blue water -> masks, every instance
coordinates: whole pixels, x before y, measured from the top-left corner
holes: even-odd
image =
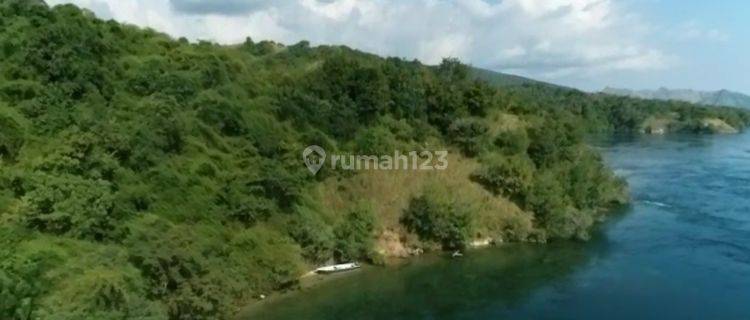
[[[258,307],[241,317],[256,319],[629,319],[750,319],[750,134],[723,136],[683,136],[611,138],[597,142],[610,166],[629,181],[633,200],[632,205],[613,215],[588,243],[566,242],[543,245],[519,244],[469,252],[463,259],[449,259],[439,256],[421,258],[399,267],[365,269]]]

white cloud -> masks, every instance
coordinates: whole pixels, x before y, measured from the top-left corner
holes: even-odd
[[[681,24],[673,33],[677,39],[684,41],[708,41],[724,43],[729,40],[730,36],[726,33],[714,28],[705,28],[695,21],[692,21]]]
[[[71,2],[90,9],[103,17],[161,30],[174,36],[185,36],[190,39],[208,39],[223,43],[242,42],[247,35],[256,40],[268,39],[287,43],[308,40],[315,44],[343,44],[374,53],[420,59],[427,63],[438,63],[442,57],[453,56],[475,65],[501,71],[511,71],[527,75],[552,79],[572,74],[587,75],[610,72],[614,70],[649,70],[667,67],[672,57],[645,43],[647,23],[610,0],[507,0],[490,2],[486,0],[282,0],[278,1],[260,0],[49,0],[50,4]]]

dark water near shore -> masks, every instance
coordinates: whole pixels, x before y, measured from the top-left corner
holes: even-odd
[[[243,319],[621,319],[750,319],[750,134],[729,136],[630,137],[598,141],[609,164],[630,183],[633,203],[602,226],[591,241],[584,243],[556,243],[545,245],[511,245],[469,252],[462,260],[436,256],[417,259],[399,267],[385,268],[367,268],[272,302],[243,315]]]

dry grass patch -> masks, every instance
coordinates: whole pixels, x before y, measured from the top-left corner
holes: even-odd
[[[521,119],[516,115],[505,113],[501,111],[497,110],[493,110],[487,117],[487,122],[489,129],[489,135],[493,137],[502,132],[513,131],[522,129],[526,127],[527,123]]]
[[[380,241],[394,247],[393,233],[399,234],[404,242],[410,238],[398,222],[413,197],[419,196],[428,184],[436,183],[446,186],[460,201],[471,205],[474,216],[473,238],[478,239],[489,237],[504,240],[524,240],[533,230],[532,215],[523,211],[514,203],[505,198],[493,195],[478,184],[470,180],[470,175],[480,166],[476,160],[462,156],[457,152],[452,152],[448,157],[449,162],[448,169],[440,171],[400,170],[377,171],[377,170],[362,171],[350,177],[344,178],[331,178],[318,186],[318,192],[324,206],[331,212],[342,214],[361,201],[369,201],[378,220],[378,233],[389,237],[388,241]]]

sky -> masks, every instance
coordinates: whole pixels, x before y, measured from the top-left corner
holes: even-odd
[[[429,64],[439,63],[443,57],[455,57],[474,66],[523,76],[591,91],[600,90],[606,86],[636,89],[653,89],[661,87],[706,90],[726,89],[750,93],[750,1],[742,0],[707,1],[701,0],[291,0],[47,0],[48,4],[72,3],[92,11],[99,17],[151,28],[178,37],[229,44],[243,42],[247,36],[255,41],[271,40],[289,45],[306,39],[313,44],[339,44],[382,55],[416,59]]]

